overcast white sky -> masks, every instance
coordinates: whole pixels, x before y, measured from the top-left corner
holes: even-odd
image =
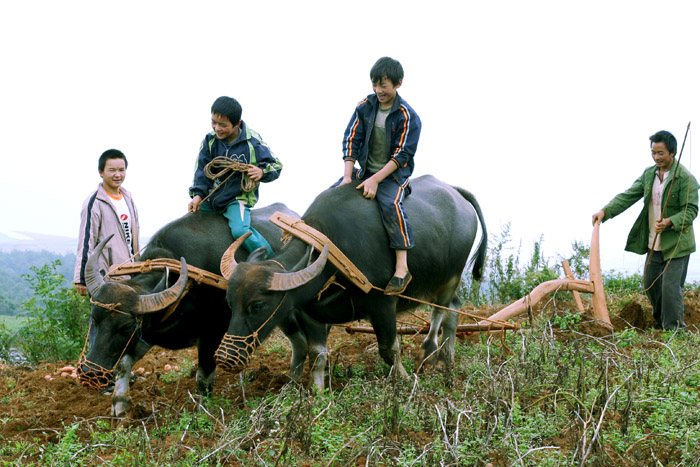
[[[96,158],[109,147],[123,150],[130,161],[125,187],[133,193],[140,215],[143,236],[150,235],[167,222],[185,214],[195,160],[201,140],[210,129],[210,105],[217,96],[230,95],[242,102],[244,121],[261,134],[285,166],[279,180],[261,187],[260,207],[280,200],[302,214],[314,197],[342,174],[341,137],[356,103],[371,91],[369,70],[376,59],[387,54],[402,62],[406,75],[399,93],[418,111],[423,123],[414,176],[428,173],[472,191],[481,204],[491,234],[510,222],[513,237],[527,249],[543,234],[545,256],[568,253],[574,240],[590,243],[592,214],[629,185],[651,162],[648,137],[659,129],[670,130],[681,142],[688,121],[700,122],[700,4],[694,1],[499,1],[409,1],[259,1],[252,2],[70,1],[1,2],[0,7],[0,59],[3,83],[0,87],[0,198],[2,205],[0,230],[77,236],[80,206],[99,182]],[[625,237],[640,208],[636,206],[601,228],[603,269],[636,269],[644,261],[636,255],[622,255]],[[681,162],[692,168],[692,130]],[[691,264],[690,276],[700,274],[700,265]]]

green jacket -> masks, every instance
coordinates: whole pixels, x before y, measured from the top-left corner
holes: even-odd
[[[660,240],[660,246],[665,260],[682,257],[690,254],[696,250],[695,238],[692,223],[698,213],[698,184],[694,176],[681,164],[677,171],[669,199],[669,191],[678,162],[675,158],[664,187],[661,207],[669,200],[663,217],[671,219],[672,227],[661,233]],[[627,209],[643,197],[644,201],[643,209],[634,224],[629,234],[626,245],[624,250],[639,254],[646,254],[649,250],[649,227],[648,212],[657,166],[651,166],[635,181],[629,189],[618,195],[603,208],[605,214],[604,221],[613,218]]]

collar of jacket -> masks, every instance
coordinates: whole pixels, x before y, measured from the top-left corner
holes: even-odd
[[[373,93],[367,96],[368,101],[372,106],[375,112],[379,109],[379,102],[376,94]],[[390,110],[389,114],[390,114],[397,110],[400,106],[402,101],[400,95],[397,93],[393,104]]]
[[[664,193],[668,190],[674,178],[680,178],[686,175],[686,169],[682,164],[678,168],[679,162],[675,157],[673,163],[664,182]],[[647,183],[653,183],[654,178],[657,177],[658,171],[658,167],[654,165],[647,168],[646,172],[648,175]]]
[[[110,198],[103,186],[101,181],[97,189],[97,199],[107,202],[111,205]],[[124,199],[128,202],[130,201],[130,193],[122,186],[120,186],[120,190]]]
[[[233,145],[240,142],[250,140],[250,136],[247,130],[247,126],[242,119],[239,129],[239,133],[237,137],[234,141],[230,143],[225,143],[228,144]],[[213,129],[209,134],[210,136],[223,144],[223,142],[216,137],[216,133]]]

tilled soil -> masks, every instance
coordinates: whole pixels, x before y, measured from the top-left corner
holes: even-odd
[[[61,371],[67,366],[74,366],[77,362],[41,363],[30,366],[11,366],[0,362],[0,435],[7,441],[56,441],[63,428],[74,422],[104,417],[112,423],[117,423],[109,417],[111,410],[111,396],[83,388],[69,370]],[[194,377],[197,356],[195,348],[174,351],[155,347],[134,366],[135,378],[131,386],[131,396],[134,403],[129,419],[134,420],[147,420],[149,415],[163,405],[180,406],[190,403],[194,406],[194,398],[197,392]],[[242,404],[246,398],[255,398],[277,391],[288,381],[289,353],[285,338],[278,332],[255,353],[245,374],[246,382],[242,390],[240,375],[218,374],[215,393]],[[373,365],[380,363],[374,334],[348,334],[343,327],[334,327],[329,338],[330,362],[350,369],[354,364]],[[653,327],[648,301],[642,297],[626,304],[618,311],[611,311],[611,319],[616,331],[631,327],[646,329]],[[686,293],[686,323],[691,330],[696,330],[700,321],[700,291]],[[404,337],[403,352],[415,357],[423,336],[415,335]],[[557,310],[576,310],[572,304],[558,302]],[[489,315],[498,310],[483,308],[478,314]],[[463,341],[478,338],[472,335],[460,337]],[[304,373],[304,383],[308,385],[308,374]],[[352,323],[361,326],[370,326],[364,322]],[[542,312],[539,305],[533,312]],[[526,316],[521,320],[526,327]]]

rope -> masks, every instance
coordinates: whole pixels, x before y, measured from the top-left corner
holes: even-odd
[[[203,198],[201,202],[203,202],[210,197],[218,189],[222,186],[237,172],[247,172],[250,167],[248,164],[232,160],[224,156],[217,156],[204,166],[204,174],[210,179],[215,179],[220,178],[229,173],[227,177],[212,189],[207,196]],[[247,193],[255,191],[259,185],[260,181],[254,181],[244,175],[241,179],[241,189]]]
[[[132,317],[134,316],[117,308],[123,304],[119,303],[113,303],[107,304],[100,302],[96,300],[92,297],[90,297],[90,303],[99,307],[115,312],[123,314]]]
[[[401,294],[396,294],[395,296],[408,300],[416,302],[433,307],[453,312],[481,321],[487,321],[493,324],[501,324],[499,325],[510,324],[506,321],[502,320],[494,320],[489,318],[476,315],[462,310],[458,310],[443,306],[433,303],[416,298],[408,296]],[[376,286],[372,285],[372,288],[383,293],[385,290]]]
[[[130,337],[112,368],[108,369],[98,364],[87,359],[86,351],[88,346],[90,331],[92,324],[92,320],[90,320],[89,326],[82,351],[78,361],[78,374],[81,384],[89,389],[96,390],[101,390],[107,387],[110,382],[114,379],[114,371],[129,347],[136,333],[140,332],[142,320],[137,319]],[[116,309],[110,311],[116,311],[120,313],[128,314]],[[114,308],[120,304],[115,304]]]

